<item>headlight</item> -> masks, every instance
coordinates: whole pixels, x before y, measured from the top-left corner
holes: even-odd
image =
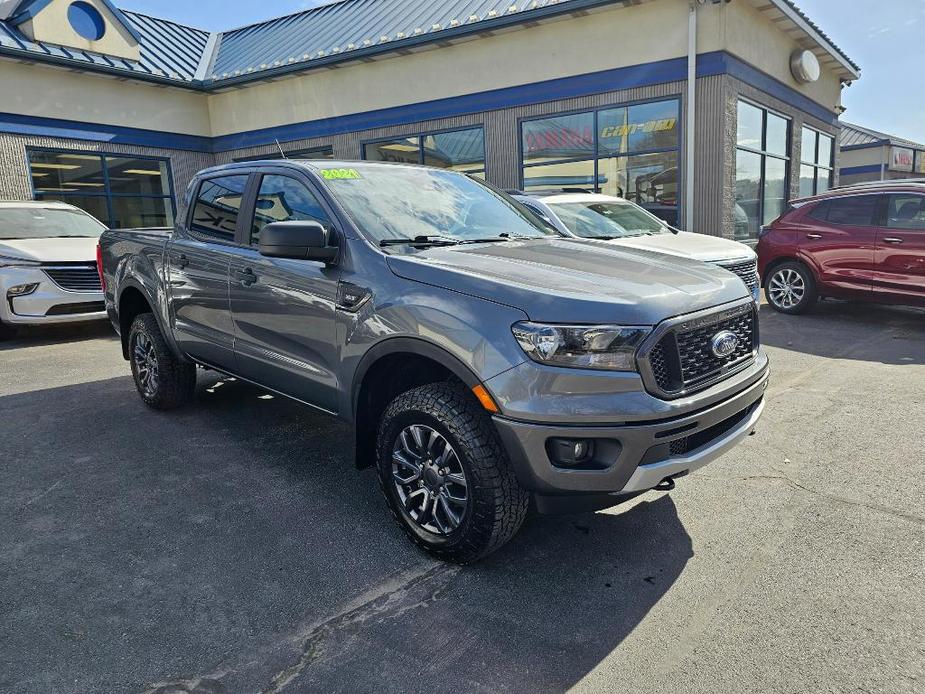
[[[23,284],[10,287],[7,291],[7,297],[10,298],[27,295],[35,292],[39,285],[39,283],[32,283],[28,284]]]
[[[612,325],[552,325],[527,322],[520,322],[512,326],[513,334],[528,356],[535,361],[549,365],[578,368],[630,371],[636,371],[635,351],[649,333],[650,328]]]
[[[0,255],[0,267],[11,267],[15,266],[24,267],[31,267],[40,266],[39,262]]]

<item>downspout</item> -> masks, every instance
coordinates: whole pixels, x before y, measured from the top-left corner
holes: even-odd
[[[686,138],[686,168],[684,189],[685,193],[684,228],[692,232],[694,209],[695,135],[696,88],[697,28],[697,0],[689,0],[688,33],[687,92]]]

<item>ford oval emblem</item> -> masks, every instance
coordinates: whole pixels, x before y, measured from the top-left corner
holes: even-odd
[[[714,355],[720,358],[725,358],[733,354],[736,350],[739,344],[739,339],[737,335],[729,330],[718,332],[711,340],[711,348]]]

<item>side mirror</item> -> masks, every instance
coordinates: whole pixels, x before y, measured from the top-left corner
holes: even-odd
[[[271,223],[262,228],[259,237],[259,251],[261,255],[269,257],[312,260],[332,263],[337,257],[339,247],[330,245],[331,232],[317,221],[285,221]]]

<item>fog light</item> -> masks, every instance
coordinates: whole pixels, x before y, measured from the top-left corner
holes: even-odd
[[[7,297],[10,298],[24,296],[35,292],[39,285],[39,283],[31,283],[27,284],[18,285],[11,287],[7,290]]]
[[[589,462],[594,454],[594,441],[589,439],[569,439],[556,438],[548,440],[547,451],[556,465],[566,467],[574,467],[583,465]]]

